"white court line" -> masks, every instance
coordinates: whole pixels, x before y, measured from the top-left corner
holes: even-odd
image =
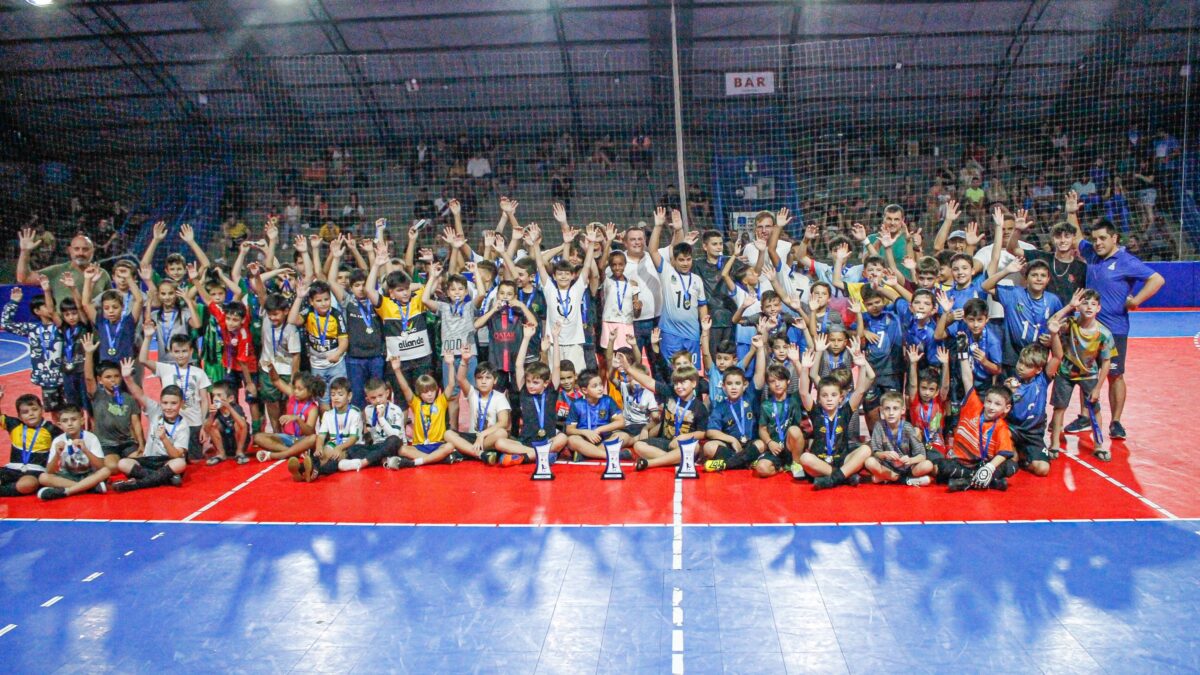
[[[228,498],[276,467],[283,463],[283,460],[278,460],[249,478],[191,514],[184,518],[182,522],[190,522],[218,504]]]
[[[682,604],[683,600],[683,592],[682,588],[675,586],[672,592],[672,675],[683,675],[684,671],[683,648],[683,634],[684,612]],[[672,528],[672,570],[682,572],[683,535],[683,478],[675,477],[674,484]]]
[[[64,596],[59,595],[53,597],[40,605],[43,608],[48,608],[52,606],[58,602],[63,599]]]
[[[1044,524],[1100,524],[1118,522],[1165,522],[1172,519],[1155,517],[1151,518],[1076,518],[1064,519],[963,521],[959,520],[937,521],[883,521],[849,522],[844,521],[775,523],[684,523],[681,528],[769,529],[774,528],[850,527],[867,528],[877,527],[979,526]],[[213,526],[330,526],[363,526],[396,528],[403,527],[452,527],[468,529],[491,528],[532,529],[603,528],[640,528],[657,529],[674,528],[674,523],[600,524],[559,523],[527,523],[513,524],[479,523],[354,523],[330,521],[326,522],[313,521],[303,522],[227,520],[217,521],[156,520],[155,523],[176,525]],[[0,518],[0,524],[7,522],[98,522],[91,519],[56,518]],[[120,523],[146,523],[141,520],[112,520],[99,522]],[[1200,522],[1199,518],[1174,518],[1174,520]],[[150,540],[159,539],[165,533],[157,533]]]
[[[1072,455],[1064,452],[1062,454],[1089,469],[1109,482],[1137,499],[1169,520],[1179,520],[1179,517],[1149,499],[1143,495],[1135,491],[1109,475],[1097,467],[1075,455]]]
[[[6,338],[0,338],[0,343],[4,343],[15,344],[23,348],[22,354],[16,357],[0,363],[0,368],[1,368],[26,358],[29,354],[29,347],[27,342],[20,341]],[[12,373],[6,373],[9,375],[19,373],[23,371],[15,371]],[[29,370],[27,368],[22,370]]]
[[[88,583],[93,581],[103,575],[103,572],[94,572],[80,581],[84,583]]]
[[[0,636],[4,635],[18,627],[18,625],[10,623],[2,628],[0,628]]]

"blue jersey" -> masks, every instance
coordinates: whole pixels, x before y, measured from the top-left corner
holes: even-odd
[[[1046,412],[1048,392],[1051,381],[1043,371],[1028,381],[1022,382],[1013,394],[1012,407],[1007,417],[1008,422],[1011,428],[1029,432],[1044,432],[1046,420]]]
[[[614,416],[622,413],[610,396],[604,395],[593,405],[584,397],[572,400],[567,419],[567,425],[575,424],[577,429],[592,430],[610,423]]]
[[[736,401],[725,400],[719,403],[713,403],[711,412],[708,419],[707,429],[722,432],[734,437],[744,444],[757,437],[757,402],[753,395],[744,395]]]
[[[698,339],[700,335],[699,307],[706,305],[706,296],[702,279],[694,273],[680,274],[669,261],[663,258],[658,270],[662,291],[662,310],[659,322],[659,326],[662,332],[687,339]]]
[[[1109,329],[1114,336],[1129,334],[1128,311],[1125,306],[1126,298],[1132,294],[1135,284],[1149,279],[1155,272],[1123,247],[1105,259],[1097,255],[1091,243],[1085,240],[1079,243],[1079,250],[1087,265],[1086,286],[1097,291],[1100,295],[1101,308],[1098,316],[1099,322]]]
[[[937,341],[934,335],[937,323],[936,314],[926,317],[923,324],[918,321],[912,313],[908,302],[902,298],[895,301],[894,306],[903,326],[903,343],[906,347],[910,345],[918,345],[924,353],[924,358],[929,365],[936,366],[941,364],[936,355],[936,349],[941,343]]]
[[[988,296],[987,292],[983,290],[982,283],[985,277],[981,274],[973,277],[967,287],[961,289],[954,286],[946,290],[946,294],[954,303],[953,310],[962,309],[969,300],[974,299],[986,299]]]
[[[1062,303],[1056,295],[1044,292],[1039,300],[1032,298],[1027,290],[1021,287],[1000,285],[995,288],[996,297],[1004,309],[1004,324],[1007,337],[1017,351],[1028,345],[1037,343],[1039,337],[1046,333],[1049,318],[1062,309]]]
[[[989,361],[999,365],[1002,361],[1002,347],[1000,334],[992,324],[986,324],[979,338],[971,335],[964,322],[952,322],[947,328],[947,335],[955,337],[960,333],[967,335],[969,346],[979,346]],[[977,360],[971,359],[974,365],[973,370],[976,385],[991,380],[992,376]]]
[[[895,313],[885,310],[877,316],[873,316],[868,313],[862,315],[864,329],[879,336],[879,341],[874,344],[868,341],[866,354],[869,362],[877,375],[893,374],[895,370],[896,357],[900,352],[903,336],[901,321]]]

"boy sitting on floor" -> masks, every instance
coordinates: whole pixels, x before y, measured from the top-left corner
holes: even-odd
[[[184,401],[183,389],[176,385],[167,385],[161,390],[159,403],[150,399],[134,379],[135,361],[131,357],[121,360],[121,372],[126,388],[146,413],[150,421],[145,448],[140,452],[119,461],[117,468],[130,478],[112,485],[115,491],[124,492],[169,484],[176,486],[182,486],[182,475],[187,469],[186,455],[190,436],[189,428],[182,416]]]
[[[46,471],[38,477],[42,487],[37,494],[41,500],[59,499],[90,491],[101,493],[107,492],[106,481],[112,473],[105,466],[101,443],[95,434],[83,429],[84,415],[78,406],[67,404],[59,412],[59,421],[64,433],[57,437],[52,444]]]

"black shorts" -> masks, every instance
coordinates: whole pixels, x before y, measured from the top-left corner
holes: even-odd
[[[45,410],[54,413],[60,411],[67,403],[64,389],[61,387],[50,389],[42,388],[42,403]]]
[[[1069,378],[1060,376],[1055,378],[1051,391],[1051,407],[1057,409],[1065,409],[1070,407],[1073,393],[1076,386],[1080,388],[1085,397],[1090,397],[1095,389],[1100,385],[1099,381],[1095,378],[1071,381]]]
[[[188,448],[185,454],[187,459],[192,460],[198,460],[203,458],[203,448],[200,440],[202,427],[200,426],[189,426],[189,433]]]
[[[459,437],[460,437],[469,443],[473,444],[477,441],[478,435],[477,433],[469,432],[458,432]]]
[[[793,459],[790,450],[784,449],[778,456],[768,451],[764,451],[756,455],[751,465],[757,464],[761,461],[767,461],[778,470],[782,470],[787,466],[793,463]]]
[[[873,411],[879,407],[882,394],[887,391],[901,391],[901,385],[899,379],[896,375],[889,374],[878,376],[866,393],[863,399],[863,408],[865,412]]]
[[[1025,430],[1010,426],[1010,433],[1014,447],[1021,464],[1037,461],[1049,462],[1051,459],[1048,453],[1045,438],[1044,422],[1037,430]]]
[[[165,455],[160,455],[158,456],[142,457],[135,460],[140,466],[149,471],[154,471],[162,468],[169,462],[171,458]]]
[[[120,458],[125,458],[137,451],[137,445],[136,441],[127,441],[127,442],[115,444],[102,444],[102,449],[105,456],[110,455],[116,455]]]
[[[0,484],[10,484],[15,483],[24,477],[29,476],[36,477],[45,472],[41,470],[20,470],[7,467],[0,467]]]

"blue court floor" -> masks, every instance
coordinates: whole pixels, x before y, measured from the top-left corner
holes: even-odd
[[[682,569],[674,570],[672,527],[385,527],[8,521],[0,522],[1,662],[7,672],[343,672],[646,673],[921,672],[938,671],[1026,673],[1093,672],[1194,672],[1200,668],[1200,647],[1193,633],[1200,622],[1200,538],[1192,521],[776,527],[682,527]]]

